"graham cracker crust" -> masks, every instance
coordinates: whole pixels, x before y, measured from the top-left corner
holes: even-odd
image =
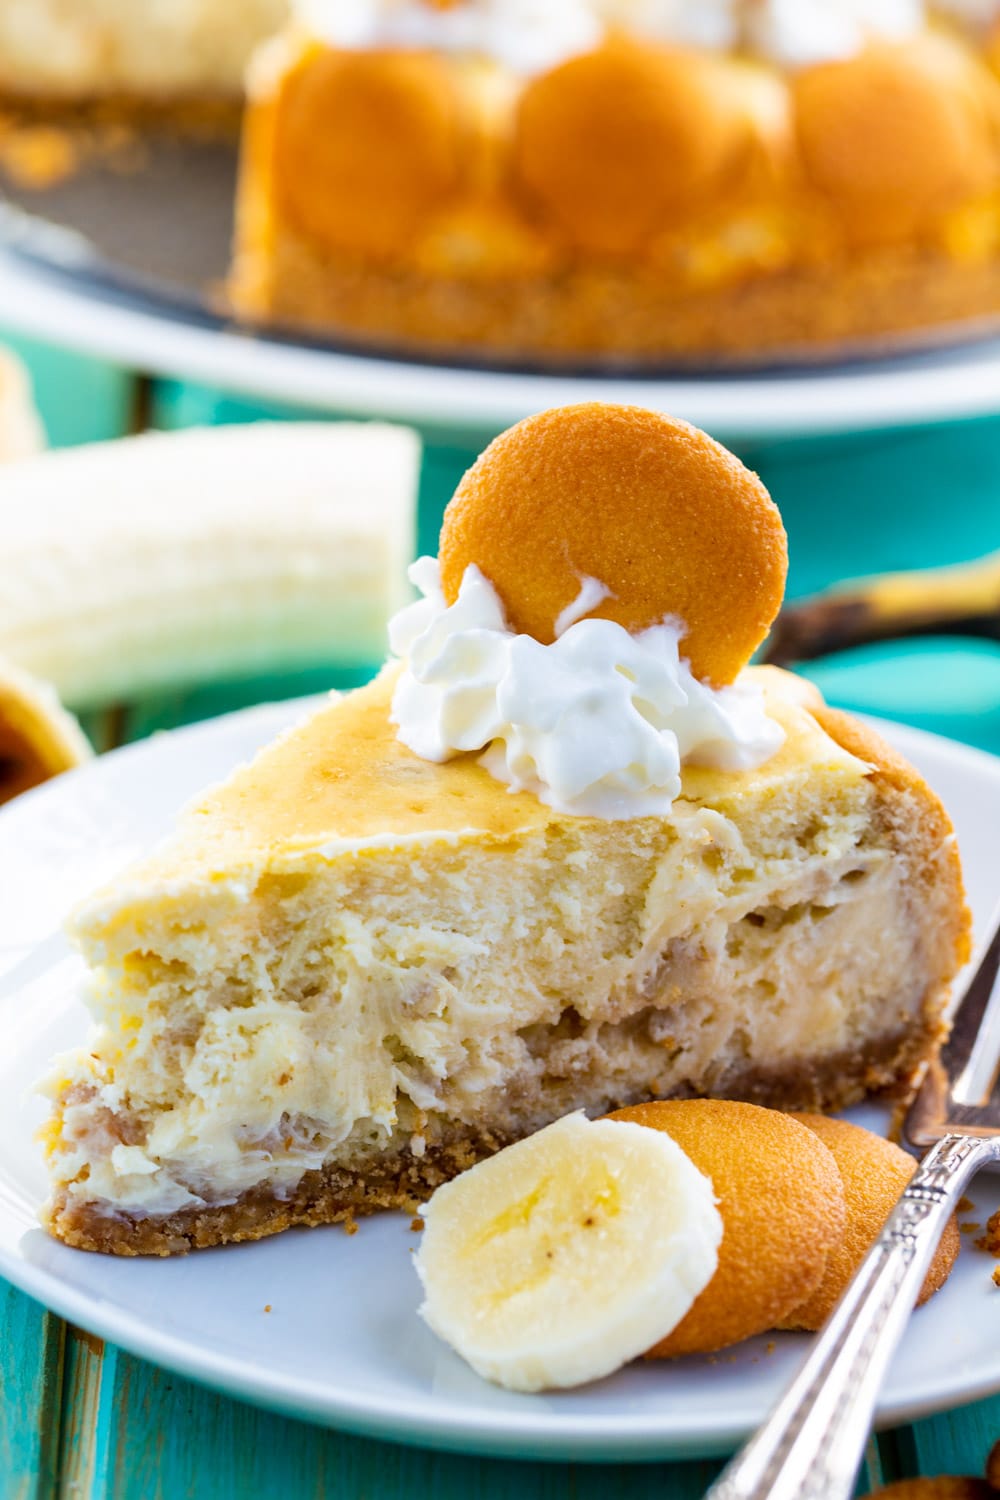
[[[330,1225],[386,1209],[413,1212],[443,1182],[508,1144],[512,1138],[483,1129],[461,1131],[417,1157],[407,1148],[380,1157],[354,1172],[336,1165],[306,1173],[292,1194],[283,1198],[263,1186],[251,1190],[234,1203],[186,1209],[164,1217],[136,1217],[123,1212],[102,1213],[96,1204],[80,1202],[61,1190],[47,1210],[46,1227],[63,1242],[77,1249],[127,1256],[171,1256],[202,1248],[256,1240],[295,1227]],[[787,1111],[826,1112],[840,1110],[874,1094],[907,1094],[921,1065],[935,1053],[945,1033],[933,997],[925,1010],[923,1029],[896,1034],[868,1044],[864,1053],[841,1053],[819,1062],[805,1062],[780,1069],[747,1069],[729,1074],[712,1092],[712,1097],[733,1098]],[[606,1100],[606,1110],[649,1101],[650,1094]]]
[[[987,336],[1000,325],[1000,260],[964,264],[938,252],[909,247],[878,250],[833,264],[792,267],[713,285],[688,284],[651,266],[604,264],[570,266],[532,276],[431,274],[403,266],[386,266],[323,248],[283,224],[271,225],[267,236],[244,235],[228,290],[235,316],[245,321],[275,323],[316,335],[337,336],[374,352],[479,359],[492,363],[579,367],[591,361],[610,368],[695,364],[745,367],[873,356]]]

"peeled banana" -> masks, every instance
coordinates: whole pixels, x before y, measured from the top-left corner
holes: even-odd
[[[872,642],[932,634],[960,635],[1000,640],[1000,551],[971,562],[939,568],[884,574],[841,584],[819,595],[785,606],[772,630],[763,656],[767,662],[781,667]]]
[[[92,753],[90,745],[76,721],[61,705],[51,687],[0,658],[0,802],[4,802],[57,774],[87,760]]]
[[[0,655],[53,685],[63,701],[80,710],[160,689],[306,668],[379,662],[385,653],[385,621],[408,597],[405,569],[413,553],[419,441],[408,429],[372,424],[260,424],[148,434],[43,455],[11,465],[0,473],[0,528],[5,563],[0,575]]]
[[[680,1322],[715,1272],[723,1227],[710,1182],[667,1134],[613,1119],[592,1122],[579,1112],[498,1153],[437,1190],[423,1212],[425,1229],[415,1262],[426,1295],[420,1314],[482,1377],[520,1392],[574,1386],[607,1374],[647,1350]]]

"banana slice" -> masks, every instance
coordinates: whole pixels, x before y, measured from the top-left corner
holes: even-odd
[[[639,1355],[678,1324],[715,1272],[723,1227],[711,1183],[668,1136],[627,1122],[591,1121],[577,1112],[486,1160],[439,1189],[424,1210],[425,1230],[415,1263],[426,1294],[420,1311],[425,1321],[483,1377],[514,1390],[527,1391],[574,1386],[604,1376]]]
[[[92,750],[77,721],[63,708],[52,686],[33,677],[0,657],[0,804],[59,773],[77,765],[92,756]]]

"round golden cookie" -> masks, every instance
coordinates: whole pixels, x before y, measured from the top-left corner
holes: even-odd
[[[833,1158],[815,1135],[787,1114],[733,1101],[687,1100],[652,1103],[619,1110],[609,1118],[633,1121],[668,1133],[713,1183],[723,1221],[723,1235],[716,1272],[683,1321],[646,1356],[652,1358],[711,1352],[771,1329],[820,1284],[830,1253],[844,1230],[844,1194]]]
[[[812,1296],[783,1320],[782,1327],[817,1331],[825,1323],[877,1236],[915,1170],[916,1163],[905,1151],[887,1140],[849,1122],[812,1114],[797,1114],[793,1117],[814,1132],[832,1153],[843,1182],[847,1211],[846,1231],[830,1254],[824,1278]],[[917,1302],[920,1306],[944,1284],[959,1252],[960,1238],[956,1221],[952,1217],[945,1230]]]
[[[514,170],[523,198],[573,243],[592,252],[620,254],[636,251],[658,230],[725,181],[749,146],[750,130],[736,92],[728,86],[726,65],[711,56],[615,37],[593,52],[577,56],[531,82],[521,96],[515,124]]]
[[[428,53],[343,52],[324,49],[310,52],[285,80],[278,108],[275,149],[277,183],[289,214],[301,228],[325,245],[370,254],[398,253],[412,234],[460,185],[464,123],[454,78],[445,61]]]
[[[966,48],[946,37],[929,33],[900,43],[872,46],[851,59],[816,66],[800,73],[792,82],[801,154],[808,178],[835,201],[849,230],[859,239],[876,241],[910,237],[934,217],[992,187],[998,164],[994,119],[1000,92],[988,73]]]
[[[732,681],[766,635],[781,603],[787,569],[786,537],[779,514],[761,481],[720,445],[691,425],[641,408],[591,403],[552,410],[521,422],[495,440],[466,473],[445,513],[440,542],[441,577],[446,599],[454,603],[466,568],[475,563],[497,588],[512,629],[551,644],[559,615],[578,597],[583,578],[598,579],[611,593],[589,616],[616,621],[633,633],[674,617],[687,628],[680,647],[697,677],[719,687]]]

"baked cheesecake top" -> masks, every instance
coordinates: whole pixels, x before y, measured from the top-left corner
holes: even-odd
[[[241,901],[266,872],[292,871],[382,851],[462,843],[510,844],[535,831],[593,821],[558,812],[529,793],[513,793],[467,753],[439,765],[419,758],[399,741],[389,713],[399,668],[390,665],[371,684],[335,700],[282,737],[187,809],[169,842],[78,908],[73,924],[78,931],[104,929],[104,938],[136,908],[181,905],[194,890],[226,907],[231,896]],[[746,678],[763,691],[768,711],[785,736],[781,749],[761,766],[738,773],[688,765],[673,815],[680,822],[692,808],[710,808],[732,817],[773,789],[776,795],[826,783],[831,775],[841,785],[856,784],[868,775],[867,764],[842,748],[822,729],[810,709],[823,701],[812,686],[778,668],[748,668]],[[623,823],[623,839],[633,824]]]
[[[787,784],[831,765],[856,781],[866,768],[825,734],[809,710],[819,698],[795,678],[769,669],[743,670],[780,606],[788,562],[781,518],[759,479],[703,432],[643,408],[586,403],[530,417],[494,441],[466,474],[444,516],[439,565],[427,558],[414,573],[426,596],[390,622],[390,644],[398,656],[370,686],[339,700],[287,735],[189,811],[172,843],[83,912],[83,926],[162,894],[167,906],[192,882],[244,896],[264,872],[420,844],[510,841],[568,818],[637,822],[649,817],[670,820],[677,802],[732,808],[747,791],[759,802],[762,786]]]

